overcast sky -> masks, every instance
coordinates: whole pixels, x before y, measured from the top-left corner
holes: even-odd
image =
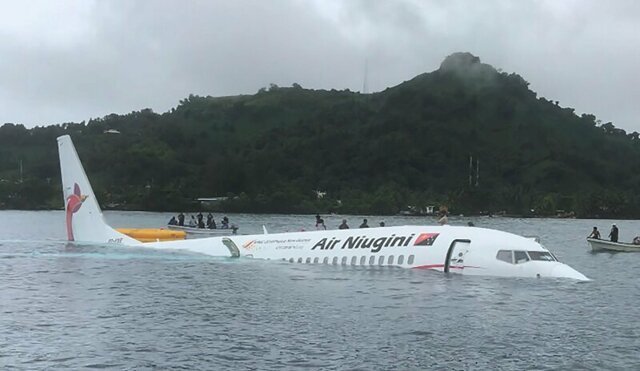
[[[365,62],[368,67],[368,92],[383,90],[425,72],[434,71],[448,54],[467,50],[497,68],[522,75],[539,95],[581,112],[591,113],[628,131],[640,130],[640,1],[632,0],[512,0],[435,0],[290,0],[220,1],[116,0],[104,1],[82,0],[0,0],[0,123],[11,122],[32,126],[84,120],[114,113],[122,114],[145,108],[164,113],[190,94],[217,96],[254,93],[271,82],[286,87],[296,82],[307,88],[363,90]]]

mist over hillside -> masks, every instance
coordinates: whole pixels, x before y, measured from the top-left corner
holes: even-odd
[[[225,211],[394,214],[411,206],[442,205],[457,213],[504,212],[521,214],[555,215],[559,209],[586,217],[596,216],[639,217],[640,198],[635,192],[640,184],[640,134],[628,133],[587,113],[577,117],[574,110],[536,95],[520,75],[501,72],[468,53],[456,53],[446,58],[438,69],[377,93],[363,94],[346,90],[309,90],[295,84],[291,87],[269,86],[252,95],[221,97],[188,96],[169,112],[159,114],[147,109],[125,115],[111,115],[85,123],[72,123],[27,129],[20,125],[6,124],[0,127],[0,208],[62,208],[56,136],[71,134],[101,204],[125,209],[172,210],[191,208],[196,197],[229,196],[229,200],[217,206]],[[316,191],[327,193],[319,199]]]

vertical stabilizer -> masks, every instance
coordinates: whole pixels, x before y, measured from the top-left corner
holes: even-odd
[[[78,156],[70,136],[66,135],[57,138],[59,154],[64,201],[67,236],[70,241],[75,241],[97,243],[115,243],[127,245],[138,245],[140,242],[115,230],[106,224],[96,198]]]

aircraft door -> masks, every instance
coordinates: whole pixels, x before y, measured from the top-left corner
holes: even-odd
[[[447,253],[447,256],[445,261],[444,272],[462,272],[464,268],[464,262],[465,256],[469,250],[471,241],[469,240],[455,239],[451,244]]]
[[[222,238],[222,243],[228,248],[231,255],[231,257],[236,258],[240,256],[240,252],[237,246],[231,239],[227,238]]]

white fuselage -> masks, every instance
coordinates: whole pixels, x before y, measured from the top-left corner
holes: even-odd
[[[468,227],[442,226],[402,226],[395,227],[299,232],[252,235],[243,235],[143,244],[157,248],[184,250],[218,256],[231,256],[231,252],[223,243],[224,237],[237,246],[240,256],[251,258],[288,261],[293,263],[359,266],[391,266],[430,269],[461,274],[518,277],[562,277],[586,280],[585,276],[557,260],[548,250],[532,239],[496,230]],[[502,259],[498,259],[499,252]]]

